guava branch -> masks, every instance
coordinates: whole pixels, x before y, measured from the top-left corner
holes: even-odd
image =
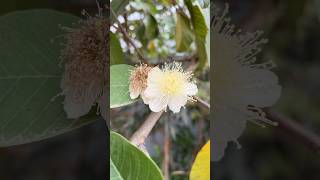
[[[133,40],[130,37],[128,33],[117,18],[116,19],[118,25],[118,29],[120,33],[121,32],[125,41],[133,47],[136,52],[138,56],[143,62],[143,63],[148,64],[148,61],[144,57],[137,47]],[[113,13],[114,17],[118,17],[117,16],[113,10],[111,9],[110,8],[112,15]]]
[[[266,112],[267,118],[268,118],[277,122],[279,122],[279,127],[283,130],[289,134],[293,135],[299,141],[317,152],[320,152],[320,136],[313,132],[307,129],[300,124],[298,123],[294,120],[289,118],[278,112],[276,112],[270,109],[265,109],[264,111]]]
[[[201,106],[209,110],[210,110],[210,104],[196,96],[194,96],[194,98],[200,106]]]
[[[303,144],[304,144],[317,152],[320,152],[320,136],[317,134],[304,127],[293,119],[289,118],[282,114],[278,112],[274,111],[269,108],[264,108],[266,109],[263,109],[266,114],[267,118],[271,120],[279,123],[279,128],[285,132],[292,135],[293,136]],[[203,100],[198,97],[195,97],[195,98],[199,104],[200,105],[205,108],[210,109],[210,104],[209,104]]]
[[[169,172],[170,166],[170,158],[171,140],[169,127],[169,123],[168,120],[170,119],[167,119],[164,124],[164,138],[163,153],[162,170],[164,175],[164,179],[167,180],[171,179],[170,178],[170,170]]]
[[[138,146],[143,144],[145,141],[145,140],[149,135],[151,131],[157,122],[160,118],[163,113],[163,111],[159,112],[151,112],[143,123],[139,128],[132,136],[130,140],[131,142],[132,143]]]

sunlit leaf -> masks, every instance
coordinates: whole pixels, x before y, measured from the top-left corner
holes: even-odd
[[[190,175],[190,180],[210,180],[210,141],[208,141],[201,149],[198,153],[192,167]]]
[[[114,164],[111,158],[110,159],[110,166],[109,164],[110,168],[109,168],[110,170],[110,180],[124,180],[123,178]]]

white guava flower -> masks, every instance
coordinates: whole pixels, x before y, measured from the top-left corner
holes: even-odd
[[[239,145],[237,140],[242,133],[246,126],[247,120],[251,120],[260,124],[266,123],[271,124],[276,124],[267,119],[261,108],[268,107],[274,105],[280,96],[281,88],[278,84],[278,78],[270,69],[274,67],[273,63],[269,62],[258,64],[255,56],[261,51],[260,46],[267,41],[261,38],[261,32],[249,33],[244,33],[235,30],[234,26],[230,24],[230,19],[225,17],[227,13],[227,9],[220,15],[218,10],[214,7],[211,33],[214,33],[211,37],[213,43],[212,47],[213,59],[212,63],[213,73],[211,81],[213,89],[213,130],[212,136],[213,150],[212,161],[220,160],[223,156],[224,150],[227,146],[228,142],[233,141]]]
[[[195,82],[191,81],[192,76],[192,72],[184,72],[184,71],[180,63],[175,62],[171,64],[165,64],[163,70],[158,67],[153,67],[148,74],[147,81],[147,86],[145,90],[141,94],[143,100],[145,104],[148,104],[150,109],[154,112],[166,111],[167,107],[172,111],[176,113],[180,111],[181,107],[185,106],[188,100],[193,100],[192,96],[196,95],[198,91],[197,86]]]

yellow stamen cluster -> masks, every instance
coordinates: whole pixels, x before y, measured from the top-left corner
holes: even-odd
[[[170,64],[165,64],[164,70],[163,68],[164,73],[159,82],[160,91],[164,93],[164,94],[173,95],[178,95],[182,93],[185,87],[184,86],[184,82],[186,82],[191,77],[190,74],[184,72],[182,67],[180,63],[174,63]]]

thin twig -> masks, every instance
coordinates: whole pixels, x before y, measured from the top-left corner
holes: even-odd
[[[137,47],[136,45],[130,37],[126,30],[122,27],[122,25],[118,19],[117,18],[116,19],[118,26],[118,30],[120,30],[120,31],[123,35],[124,39],[130,44],[132,45],[132,46],[135,50],[138,56],[143,62],[143,63],[148,64],[148,61],[144,57]],[[115,13],[112,9],[110,9],[112,14],[115,16],[115,17],[117,17]]]
[[[266,113],[267,118],[271,120],[279,123],[278,127],[286,131],[291,134],[296,138],[300,140],[301,143],[305,144],[310,147],[317,152],[320,152],[320,136],[302,126],[302,125],[298,123],[294,120],[284,116],[284,115],[278,112],[276,112],[268,108],[263,109]],[[210,105],[206,102],[198,97],[194,97],[201,106],[210,109]]]
[[[153,64],[154,65],[160,65],[160,66],[165,64],[167,62],[182,62],[180,63],[187,62],[196,62],[197,58],[198,58],[197,54],[190,54],[192,55],[180,56],[168,56],[166,60],[166,61]]]
[[[200,105],[205,108],[210,110],[210,104],[196,96],[194,96],[194,98],[198,103]]]
[[[179,171],[173,171],[171,174],[174,176],[189,176],[190,172],[186,172],[186,171],[181,170]]]
[[[291,119],[278,112],[276,112],[270,109],[265,109],[264,111],[266,112],[267,118],[268,118],[277,122],[279,122],[279,127],[291,134],[303,143],[310,147],[317,152],[320,152],[320,136],[302,126],[302,125]]]
[[[130,140],[132,143],[138,146],[144,144],[145,140],[149,135],[151,131],[155,125],[156,123],[160,118],[163,113],[163,111],[159,112],[153,112],[149,114],[149,115],[144,122],[139,128],[132,136]]]
[[[166,120],[164,124],[164,138],[163,155],[162,170],[164,175],[164,179],[167,180],[171,179],[170,178],[169,174],[170,164],[170,153],[171,141],[170,137],[169,122]]]

